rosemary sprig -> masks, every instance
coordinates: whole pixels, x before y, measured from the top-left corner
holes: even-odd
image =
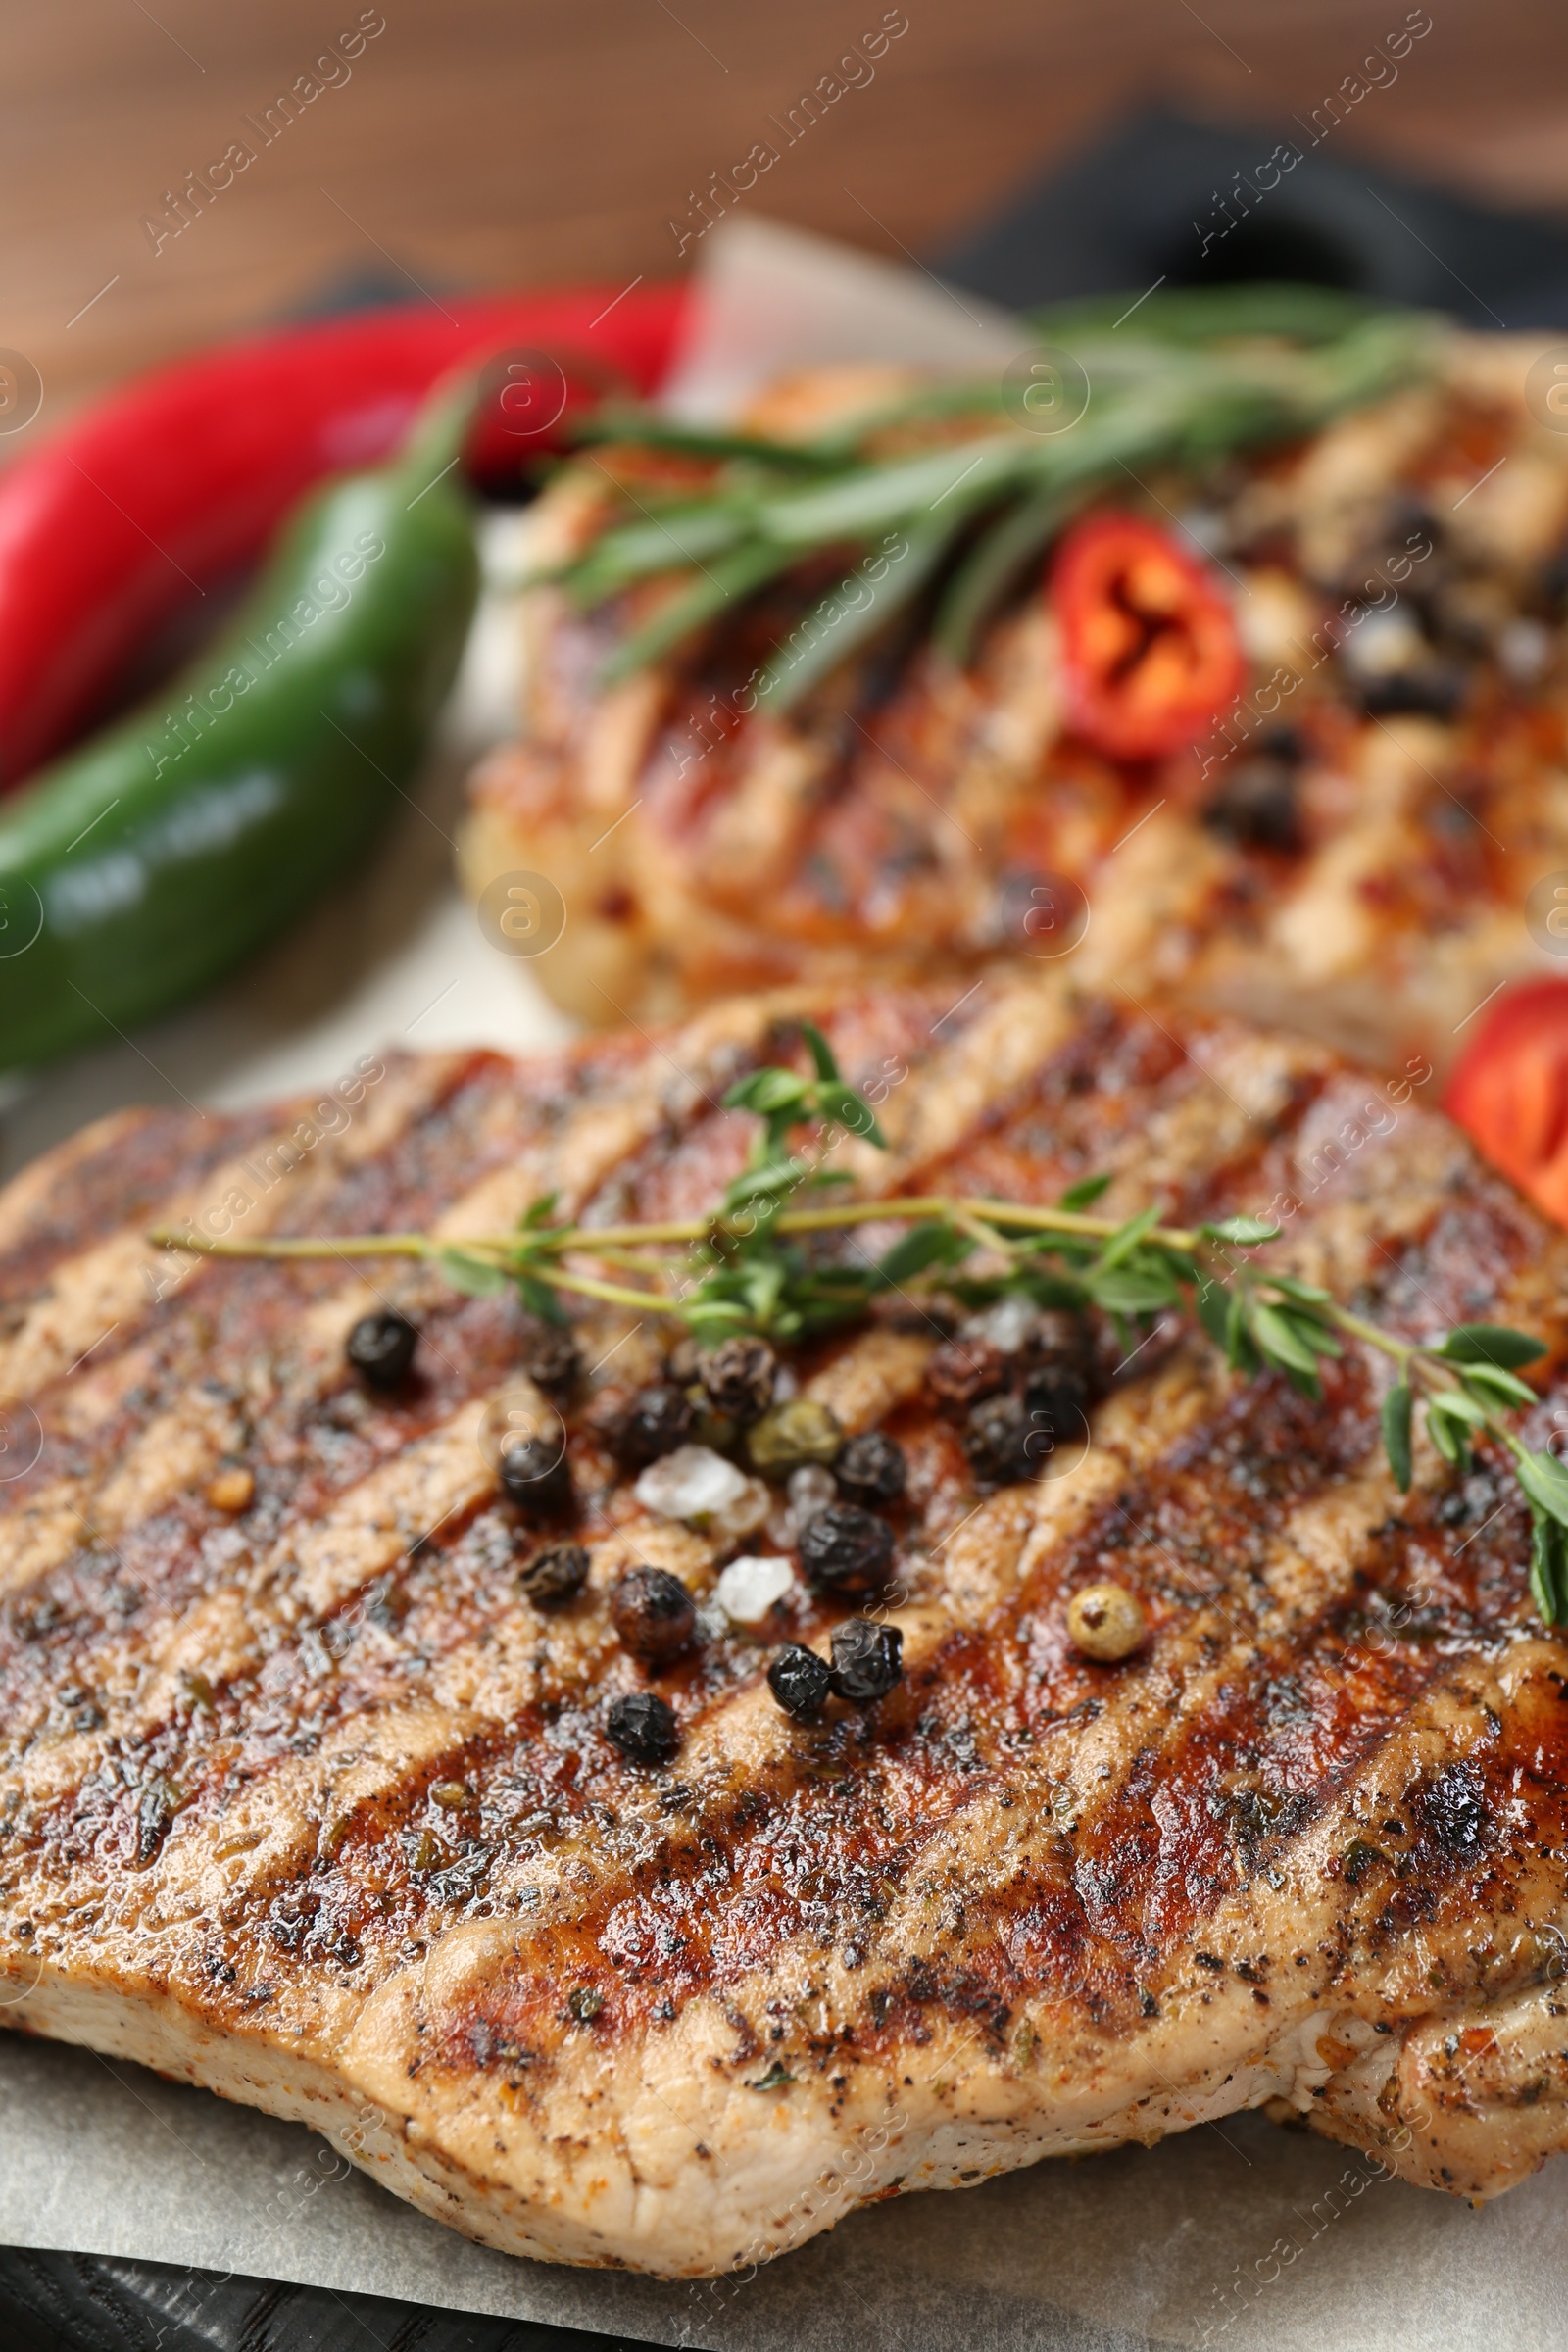
[[[757,698],[774,712],[788,709],[871,627],[888,623],[947,564],[935,633],[943,652],[960,663],[1011,582],[1097,486],[1152,465],[1200,468],[1230,449],[1303,435],[1424,372],[1431,364],[1432,323],[1417,314],[1375,310],[1348,298],[1301,288],[1240,287],[1154,295],[1120,325],[1107,305],[1079,305],[1030,321],[1043,346],[1067,341],[1092,389],[1088,411],[1071,430],[1040,434],[1010,405],[1005,380],[942,381],[876,408],[813,439],[788,443],[687,426],[636,408],[602,415],[580,433],[583,443],[691,460],[710,468],[702,487],[687,481],[662,498],[641,479],[586,550],[546,573],[587,611],[647,580],[669,579],[670,595],[625,635],[606,665],[607,684],[669,654],[735,601],[824,550],[843,557],[846,574],[822,605],[826,636],[809,662],[784,648],[763,670]],[[919,559],[886,567],[869,599],[857,566],[868,551],[902,534]],[[616,466],[596,459],[615,500]]]
[[[734,1084],[724,1103],[757,1119],[745,1164],[706,1217],[595,1225],[560,1219],[556,1195],[535,1201],[512,1233],[450,1240],[419,1233],[313,1238],[210,1239],[191,1230],[154,1232],[156,1245],[204,1255],[283,1260],[401,1257],[429,1262],[461,1293],[489,1296],[514,1288],[528,1310],[563,1322],[563,1294],[678,1319],[707,1342],[750,1330],[786,1343],[857,1319],[887,1294],[947,1297],[975,1307],[1017,1296],[1043,1306],[1095,1307],[1113,1318],[1129,1352],[1161,1313],[1190,1310],[1238,1374],[1279,1373],[1310,1398],[1321,1396],[1322,1367],[1352,1343],[1385,1355],[1396,1368],[1380,1413],[1385,1450],[1397,1487],[1409,1489],[1416,1414],[1442,1460],[1463,1473],[1483,1438],[1505,1455],[1531,1511],[1531,1592],[1545,1624],[1568,1623],[1568,1471],[1547,1451],[1529,1447],[1505,1418],[1540,1401],[1520,1372],[1546,1352],[1542,1341],[1504,1326],[1464,1323],[1432,1342],[1409,1342],[1344,1306],[1325,1289],[1254,1264],[1250,1253],[1282,1238],[1276,1224],[1238,1214],[1188,1229],[1162,1224],[1157,1201],[1119,1221],[1094,1213],[1109,1177],[1087,1178],[1050,1206],[949,1194],[818,1200],[851,1180],[823,1156],[839,1134],[887,1149],[870,1104],[844,1080],[826,1038],[801,1022],[809,1069],[763,1066]],[[878,1256],[830,1252],[863,1226],[906,1228]],[[652,1279],[621,1282],[585,1269],[596,1265]]]

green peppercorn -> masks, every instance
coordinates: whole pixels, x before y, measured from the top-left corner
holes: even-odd
[[[845,1444],[844,1431],[830,1407],[811,1398],[800,1396],[771,1408],[749,1430],[747,1444],[752,1463],[762,1473],[779,1478],[806,1464],[830,1465],[837,1457]]]

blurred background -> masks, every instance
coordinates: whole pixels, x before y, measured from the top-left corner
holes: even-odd
[[[707,187],[775,128],[850,44],[883,21],[882,0],[796,0],[788,9],[748,0],[433,0],[239,5],[236,0],[5,0],[0,44],[6,159],[3,343],[27,354],[43,375],[45,426],[108,380],[206,340],[339,297],[670,273],[692,260],[677,248]],[[908,22],[865,79],[786,147],[755,199],[771,215],[895,256],[953,248],[1023,186],[1151,102],[1191,117],[1291,128],[1409,16],[1431,15],[1432,29],[1333,131],[1336,162],[1365,158],[1492,202],[1568,212],[1568,20],[1555,0],[1434,0],[1426,12],[1397,0],[912,0],[887,14]],[[269,111],[344,32],[366,26],[365,47],[267,135]],[[226,190],[178,208],[180,191],[238,139],[258,153]]]

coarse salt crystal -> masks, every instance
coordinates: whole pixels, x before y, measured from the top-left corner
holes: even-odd
[[[1015,1295],[997,1300],[993,1305],[968,1319],[964,1327],[965,1336],[988,1340],[1004,1354],[1017,1353],[1022,1348],[1039,1318],[1037,1307],[1028,1299]]]
[[[745,1480],[741,1493],[735,1498],[713,1513],[705,1522],[706,1530],[713,1539],[726,1544],[743,1540],[763,1527],[772,1514],[774,1497],[767,1486],[759,1477]]]
[[[719,1577],[715,1591],[716,1601],[733,1624],[749,1627],[760,1624],[797,1582],[792,1561],[780,1556],[745,1555],[730,1562]]]
[[[690,1444],[677,1448],[649,1465],[637,1479],[634,1492],[642,1505],[662,1518],[682,1520],[709,1516],[738,1501],[751,1483],[737,1467],[710,1447]]]
[[[830,1472],[820,1465],[812,1463],[803,1465],[792,1472],[786,1484],[790,1506],[798,1525],[804,1525],[808,1518],[840,1499],[837,1485]]]
[[[1501,666],[1513,681],[1526,684],[1534,683],[1550,663],[1555,649],[1556,633],[1538,620],[1521,616],[1509,622],[1499,633],[1496,650]]]

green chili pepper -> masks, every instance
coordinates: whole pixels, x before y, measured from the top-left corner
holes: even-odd
[[[145,1019],[204,989],[274,933],[364,850],[417,766],[458,665],[478,587],[471,505],[456,466],[472,397],[444,395],[391,466],[343,478],[312,497],[293,518],[233,623],[157,697],[51,767],[0,810],[0,1069],[40,1061]]]

